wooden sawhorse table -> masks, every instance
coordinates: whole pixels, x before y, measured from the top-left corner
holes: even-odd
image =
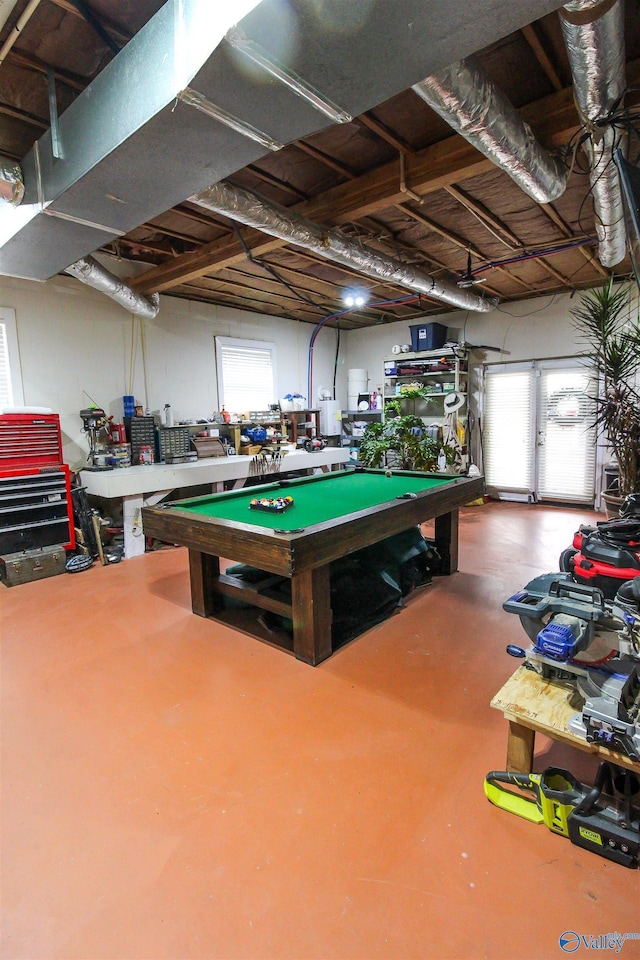
[[[640,763],[604,747],[589,743],[570,732],[568,728],[569,719],[581,710],[582,702],[573,687],[546,680],[533,670],[521,665],[492,699],[491,707],[501,710],[509,723],[506,768],[509,772],[532,773],[536,731],[540,732],[553,739],[564,742],[581,751],[597,755],[602,759],[633,770],[640,773]]]

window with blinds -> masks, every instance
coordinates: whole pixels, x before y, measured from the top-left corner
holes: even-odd
[[[530,363],[526,368],[508,369],[497,367],[487,371],[485,377],[483,430],[483,454],[484,470],[487,486],[498,491],[532,495],[534,488],[534,444],[535,430],[534,407],[534,379]]]
[[[274,343],[219,337],[215,337],[216,349],[219,404],[231,413],[242,413],[250,411],[265,411],[276,399],[276,348]]]
[[[6,327],[5,323],[0,323],[0,407],[4,407],[13,405],[13,397],[11,383],[11,374],[9,360]]]
[[[24,404],[15,317],[15,313],[11,308],[0,307],[0,409],[13,406],[20,406]]]

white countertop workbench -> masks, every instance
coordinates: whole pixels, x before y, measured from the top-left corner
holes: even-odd
[[[170,495],[173,490],[195,486],[211,484],[213,492],[222,490],[223,482],[234,481],[234,487],[241,487],[249,477],[255,475],[254,456],[232,456],[205,458],[186,463],[168,464],[164,463],[139,465],[106,471],[81,470],[80,480],[88,495],[110,500],[122,500],[126,559],[144,553],[145,542],[141,513],[142,507],[156,504]],[[310,453],[303,450],[294,450],[284,454],[278,468],[280,474],[296,471],[320,469],[325,472],[349,461],[348,449],[337,447],[327,447]],[[269,482],[273,475],[265,474],[263,482]]]

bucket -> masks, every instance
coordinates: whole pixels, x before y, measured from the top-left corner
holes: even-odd
[[[359,368],[348,369],[348,380],[358,381],[360,382],[364,380],[366,384],[368,377],[367,370]]]

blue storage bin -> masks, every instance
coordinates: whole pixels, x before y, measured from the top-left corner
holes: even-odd
[[[413,325],[408,326],[411,334],[412,350],[415,352],[433,350],[440,348],[445,344],[447,337],[448,327],[442,324],[435,322]]]

